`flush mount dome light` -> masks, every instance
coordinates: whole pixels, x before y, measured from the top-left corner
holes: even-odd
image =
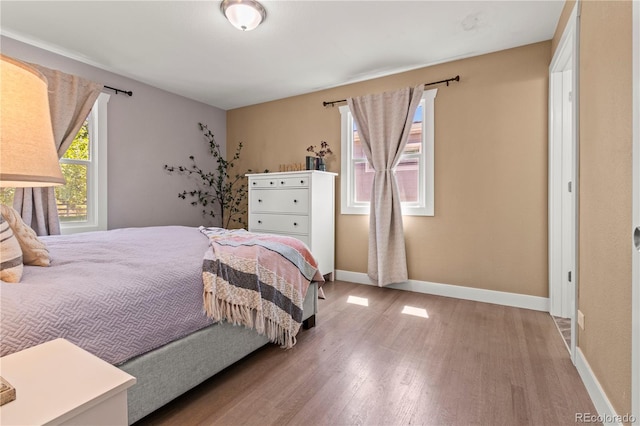
[[[261,4],[254,0],[223,0],[220,7],[222,12],[232,25],[243,31],[249,31],[254,29],[264,21],[266,17],[266,11]]]

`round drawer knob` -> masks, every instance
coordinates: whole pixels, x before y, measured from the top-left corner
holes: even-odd
[[[293,200],[295,204],[296,203],[299,201],[295,199]]]
[[[295,226],[299,225],[295,222],[292,224]]]
[[[258,199],[258,202],[260,203],[263,201],[260,199]]]
[[[271,180],[270,185],[273,185],[275,183],[272,181]]]
[[[283,181],[281,181],[281,185],[284,185],[286,183]]]
[[[262,224],[262,221],[260,220],[258,220],[258,224]]]
[[[252,182],[252,185],[256,185],[258,183],[256,182]]]
[[[301,180],[300,183],[303,184],[304,184],[304,180]]]

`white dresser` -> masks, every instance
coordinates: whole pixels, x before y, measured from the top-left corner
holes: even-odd
[[[324,275],[330,274],[329,280],[333,280],[335,251],[335,177],[335,173],[308,170],[310,171],[247,174],[249,181],[249,199],[248,203],[249,219],[248,223],[250,232],[270,233],[291,236],[299,239],[307,245],[318,262],[320,271]]]

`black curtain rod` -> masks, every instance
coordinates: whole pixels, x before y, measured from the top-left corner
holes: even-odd
[[[449,86],[449,83],[453,81],[460,81],[460,77],[458,74],[457,76],[443,80],[427,83],[424,84],[425,87],[438,84],[446,83],[447,86]],[[323,104],[324,107],[330,106],[334,106],[336,103],[340,103],[348,101],[345,99],[341,100],[331,101],[324,101]]]
[[[109,89],[115,91],[116,95],[119,93],[123,93],[129,96],[133,96],[133,92],[131,91],[123,90],[108,86],[105,85],[104,87],[105,89]]]

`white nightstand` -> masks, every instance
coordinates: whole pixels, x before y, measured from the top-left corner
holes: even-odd
[[[15,425],[56,425],[60,424],[81,425],[127,425],[127,389],[137,381],[134,377],[63,339],[57,339],[40,345],[0,358],[0,375],[16,389],[16,399],[0,407],[0,424],[4,426]]]

